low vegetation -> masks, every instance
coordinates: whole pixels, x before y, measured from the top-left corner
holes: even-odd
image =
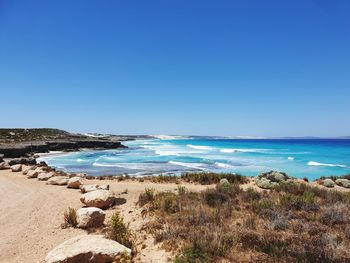
[[[69,207],[67,211],[64,214],[64,223],[62,224],[62,228],[72,227],[76,227],[77,225],[77,216],[76,209],[72,208]]]
[[[125,223],[122,217],[119,213],[120,212],[115,212],[111,218],[110,223],[108,227],[107,234],[109,238],[114,240],[123,245],[134,250],[135,246],[133,240],[133,236],[128,224]]]
[[[350,193],[343,193],[310,186],[304,183],[285,182],[280,184],[273,190],[258,192],[251,188],[245,191],[239,188],[240,179],[221,176],[231,182],[230,184],[217,184],[216,188],[208,189],[200,193],[190,192],[179,186],[176,193],[147,191],[141,195],[139,204],[143,206],[145,216],[149,216],[151,220],[145,227],[166,250],[172,251],[176,254],[174,262],[179,263],[204,262],[349,262],[350,254]],[[209,177],[198,177],[205,182],[212,182],[213,178]]]

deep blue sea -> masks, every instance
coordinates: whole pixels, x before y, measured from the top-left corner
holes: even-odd
[[[93,175],[106,175],[127,174],[137,176],[159,174],[178,174],[188,171],[199,171],[230,172],[253,176],[261,172],[272,170],[282,171],[299,178],[306,177],[310,179],[315,179],[321,176],[350,174],[350,140],[344,139],[224,139],[202,138],[182,138],[166,139],[157,139],[141,140],[124,142],[128,149],[96,151],[86,151],[63,154],[42,156],[41,160],[45,161],[52,166],[70,172],[81,172]]]

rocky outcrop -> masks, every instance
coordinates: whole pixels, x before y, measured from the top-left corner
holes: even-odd
[[[105,213],[102,209],[94,207],[85,207],[77,210],[77,227],[82,228],[97,227],[102,226],[105,219]]]
[[[2,154],[0,154],[0,163],[4,162],[3,157],[4,159],[4,155]]]
[[[22,170],[22,165],[20,164],[15,164],[17,165],[12,165],[11,167],[11,171],[14,172],[21,172]]]
[[[70,178],[67,184],[67,187],[70,188],[79,189],[79,188],[82,184],[82,178],[80,177],[75,176],[75,177]]]
[[[131,250],[115,241],[104,238],[102,235],[82,235],[70,239],[59,245],[51,251],[48,254],[45,259],[45,263],[78,263],[82,262],[86,263],[90,262],[97,263],[103,263],[112,262],[116,261],[117,257],[124,253],[130,256],[131,254]]]
[[[67,185],[68,181],[69,181],[69,177],[65,176],[54,176],[50,178],[47,182],[47,184],[52,185]]]
[[[35,158],[15,158],[17,159],[13,159],[9,160],[9,164],[12,165],[20,164],[29,165],[35,165],[36,163],[36,162]]]
[[[0,153],[4,155],[5,158],[14,158],[23,157],[29,154],[38,153],[45,153],[51,151],[77,151],[82,148],[95,149],[109,149],[126,148],[119,141],[82,139],[81,140],[77,140],[57,141],[45,141],[33,142],[10,144],[0,144]]]
[[[109,190],[109,185],[102,185],[95,184],[91,185],[81,185],[80,187],[80,191],[83,193],[85,193],[98,190]]]
[[[80,201],[85,205],[89,207],[95,207],[103,209],[105,209],[109,207],[113,204],[114,199],[109,192],[110,191],[104,190],[96,190],[84,194],[80,197]]]

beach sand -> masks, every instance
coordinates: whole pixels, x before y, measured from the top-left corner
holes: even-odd
[[[83,206],[79,199],[81,195],[80,191],[76,189],[69,189],[64,186],[45,185],[47,183],[36,179],[28,179],[20,172],[15,174],[9,170],[0,170],[0,191],[1,195],[0,202],[0,262],[42,262],[48,252],[58,245],[70,238],[78,235],[88,233],[84,230],[72,228],[62,229],[63,215],[68,207],[79,208]],[[107,210],[105,224],[115,211],[120,211],[124,218],[125,222],[130,223],[130,227],[134,232],[138,241],[142,240],[143,244],[143,248],[139,247],[139,252],[134,262],[167,262],[168,254],[163,250],[154,244],[152,237],[140,230],[146,219],[142,218],[141,214],[141,210],[136,204],[139,194],[143,192],[146,187],[152,187],[159,191],[175,191],[177,185],[173,183],[169,184],[164,183],[160,184],[152,183],[147,181],[143,182],[124,181],[118,182],[115,180],[88,180],[84,179],[84,184],[109,184],[111,192],[125,199],[126,203],[114,207]],[[183,184],[189,189],[195,191],[199,191],[207,188],[208,186],[189,184]],[[121,194],[121,193],[127,189],[127,194]]]

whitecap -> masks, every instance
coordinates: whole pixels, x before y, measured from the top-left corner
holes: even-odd
[[[186,146],[193,149],[202,150],[211,150],[214,148],[209,146],[195,145],[187,144]]]
[[[95,162],[91,165],[99,167],[123,167],[117,164],[107,163],[103,163]]]
[[[235,168],[233,166],[225,163],[215,162],[215,165],[219,168],[226,169],[230,169]]]
[[[292,157],[289,156],[287,159],[290,160],[294,160],[296,158]]]
[[[79,158],[75,161],[80,162],[85,162],[86,160]]]
[[[228,153],[239,152],[246,153],[244,152],[251,153],[249,152],[253,153],[256,152],[254,153],[259,153],[259,152],[263,153],[267,151],[267,149],[247,149],[237,148],[239,149],[233,148],[235,149],[232,148],[228,149],[220,149],[220,152],[224,153]]]
[[[307,165],[312,166],[320,166],[335,167],[339,167],[344,168],[348,167],[346,165],[338,164],[337,164],[321,163],[313,161],[309,161],[307,164]]]

